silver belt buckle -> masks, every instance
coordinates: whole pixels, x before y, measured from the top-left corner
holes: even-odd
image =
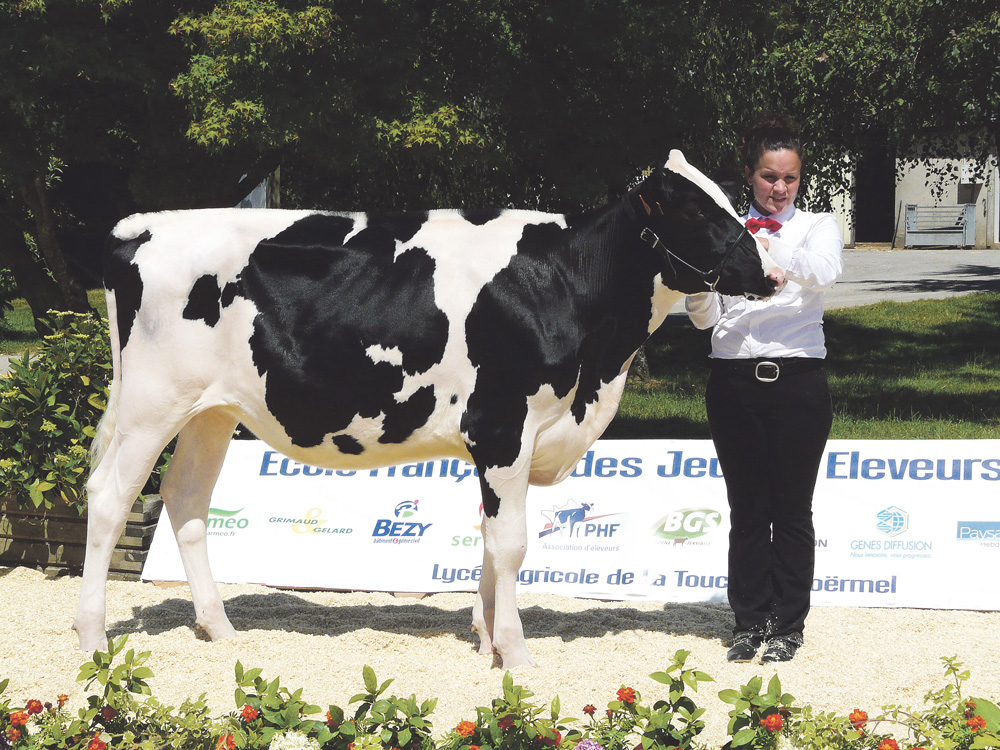
[[[777,362],[767,361],[762,361],[757,363],[755,370],[755,376],[758,381],[763,382],[774,382],[779,379],[780,371],[780,367]]]

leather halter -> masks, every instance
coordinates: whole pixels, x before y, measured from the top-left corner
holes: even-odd
[[[676,260],[699,275],[708,288],[714,292],[727,263],[731,260],[737,246],[745,235],[751,236],[749,232],[745,227],[738,233],[717,265],[708,271],[703,271],[685,260],[669,249],[660,239],[654,231],[647,226],[643,228],[640,234],[640,238],[658,252],[668,265],[675,280],[679,280],[679,275],[673,264],[673,260]],[[628,193],[622,197],[623,205],[627,214],[634,223],[638,219],[634,208],[628,199]]]

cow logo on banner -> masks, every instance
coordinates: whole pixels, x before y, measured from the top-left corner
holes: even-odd
[[[576,502],[570,499],[563,505],[540,511],[546,522],[538,535],[540,539],[551,538],[577,539],[582,538],[612,538],[624,527],[623,519],[628,515],[622,513],[600,514],[591,514],[596,504],[589,502]]]

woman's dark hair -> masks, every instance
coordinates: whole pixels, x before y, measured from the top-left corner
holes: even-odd
[[[756,121],[744,132],[740,145],[740,155],[743,165],[753,171],[765,152],[786,149],[795,152],[800,160],[804,161],[803,149],[798,126],[792,119],[781,113],[770,111],[761,114]]]

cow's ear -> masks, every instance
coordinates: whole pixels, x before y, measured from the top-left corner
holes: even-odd
[[[728,168],[721,168],[712,173],[711,178],[722,190],[731,203],[736,206],[744,186],[744,181],[741,174],[736,170]]]

